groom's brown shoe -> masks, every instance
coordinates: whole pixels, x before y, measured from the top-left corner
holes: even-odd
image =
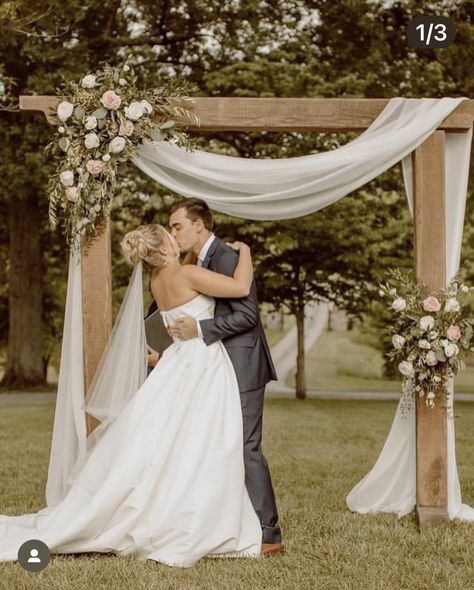
[[[285,551],[283,544],[279,543],[262,543],[260,555],[263,557],[269,557],[278,555],[282,555]]]

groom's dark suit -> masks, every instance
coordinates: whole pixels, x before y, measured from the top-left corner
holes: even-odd
[[[281,543],[281,536],[273,488],[267,462],[261,451],[262,419],[265,384],[271,380],[277,380],[276,374],[259,314],[256,285],[253,280],[249,296],[238,299],[227,299],[215,298],[215,307],[214,318],[199,321],[204,341],[208,345],[221,339],[233,364],[239,387],[243,419],[244,457],[247,489],[254,508],[260,519],[262,527],[262,543]],[[203,267],[228,276],[233,276],[239,257],[237,252],[215,237],[202,264]]]
[[[272,361],[259,313],[256,285],[253,280],[249,296],[238,299],[226,299],[216,298],[214,318],[199,321],[205,343],[209,345],[218,340],[222,341],[233,364],[239,386],[243,417],[244,455],[246,478],[246,485],[250,498],[262,524],[264,543],[281,543],[281,533],[278,524],[278,516],[272,484],[267,462],[261,451],[262,419],[265,384],[278,378]],[[228,276],[233,276],[239,257],[237,252],[215,237],[202,264],[203,267]]]

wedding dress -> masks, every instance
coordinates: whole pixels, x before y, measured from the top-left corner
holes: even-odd
[[[250,501],[245,485],[240,397],[235,372],[224,346],[220,341],[208,346],[199,337],[186,341],[176,340],[166,349],[157,365],[98,441],[76,465],[70,476],[71,486],[64,498],[55,506],[21,516],[0,516],[0,561],[16,561],[19,547],[27,540],[38,539],[47,544],[52,553],[111,552],[120,555],[138,554],[141,559],[151,559],[173,566],[190,567],[204,556],[258,556],[261,548],[261,525]],[[201,294],[186,303],[161,313],[165,323],[172,323],[184,313],[201,320],[213,317],[215,299]]]

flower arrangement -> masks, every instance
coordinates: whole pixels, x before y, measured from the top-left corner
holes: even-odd
[[[471,342],[473,336],[474,318],[469,316],[469,307],[465,305],[474,288],[459,283],[458,274],[451,280],[447,287],[437,290],[429,289],[424,283],[411,281],[408,273],[403,273],[397,269],[389,269],[390,279],[380,286],[379,295],[389,300],[388,307],[394,314],[393,324],[383,332],[392,336],[393,350],[387,353],[390,358],[399,361],[398,368],[403,377],[403,391],[412,399],[424,397],[427,405],[433,409],[439,397],[440,392],[447,392],[449,380],[465,365],[460,358],[461,352],[474,352]]]
[[[93,236],[101,222],[110,211],[112,199],[117,182],[119,165],[130,160],[136,147],[145,139],[152,141],[166,140],[191,150],[195,147],[193,141],[187,136],[184,126],[175,119],[186,120],[199,125],[199,119],[185,107],[194,100],[187,95],[195,88],[170,82],[152,90],[141,90],[137,88],[137,78],[132,67],[126,60],[122,65],[114,68],[107,64],[101,69],[84,76],[79,83],[72,81],[66,82],[60,92],[62,100],[57,107],[56,114],[60,123],[54,138],[45,149],[56,158],[56,170],[48,182],[49,210],[50,224],[55,227],[60,223],[69,245],[74,248],[80,242],[76,238],[84,236],[85,240]]]

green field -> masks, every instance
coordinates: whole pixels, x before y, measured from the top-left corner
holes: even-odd
[[[408,589],[469,589],[473,587],[472,542],[474,525],[459,523],[419,534],[413,515],[399,519],[393,515],[364,516],[350,513],[344,502],[345,495],[373,464],[387,435],[396,407],[394,402],[298,401],[270,399],[266,401],[264,448],[273,476],[287,556],[270,559],[228,560],[203,559],[192,569],[180,570],[132,557],[121,558],[103,554],[53,555],[49,566],[39,574],[27,573],[16,563],[0,563],[0,588],[7,590],[168,590],[208,590],[318,589],[337,590]],[[44,491],[53,415],[53,405],[32,407],[4,406],[0,408],[1,461],[0,466],[0,513],[15,514],[34,511],[44,507]],[[459,403],[457,409],[458,463],[464,502],[474,504],[474,467],[472,461],[474,446],[474,405]]]
[[[385,379],[382,373],[383,360],[382,353],[374,347],[372,338],[357,329],[345,332],[324,332],[313,348],[307,352],[306,359],[307,390],[328,391],[388,391],[399,392],[401,388],[401,381]],[[474,393],[474,366],[470,365],[464,370],[460,372],[456,379],[455,391],[459,392]],[[287,382],[289,386],[294,387],[294,377],[290,376]]]

